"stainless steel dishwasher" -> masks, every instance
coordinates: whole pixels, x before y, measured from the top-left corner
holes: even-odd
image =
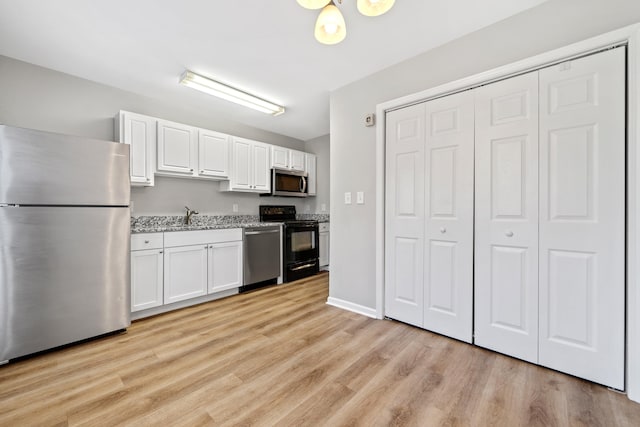
[[[256,284],[268,284],[268,280],[274,283],[281,274],[282,261],[281,258],[281,226],[260,226],[262,227],[244,228],[244,283],[241,291],[245,291],[257,287]]]

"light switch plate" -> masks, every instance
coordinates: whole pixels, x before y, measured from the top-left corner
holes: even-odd
[[[234,203],[232,207],[233,212],[236,213],[238,212],[238,204],[236,204]]]
[[[357,193],[357,204],[364,204],[364,192],[360,191],[358,192]]]
[[[351,192],[345,192],[344,195],[344,203],[346,204],[350,204],[352,203],[351,198]]]
[[[321,210],[322,212],[326,212],[326,204],[322,203],[324,204],[321,204]]]

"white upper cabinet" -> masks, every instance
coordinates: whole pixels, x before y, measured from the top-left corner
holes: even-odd
[[[270,192],[271,187],[270,178],[269,158],[270,146],[264,143],[254,142],[252,146],[252,154],[253,188],[254,191],[263,192]]]
[[[191,176],[195,176],[196,161],[197,129],[186,125],[162,120],[159,120],[157,134],[157,170],[159,174],[167,173],[171,175]]]
[[[114,134],[119,136],[119,142],[130,145],[130,177],[132,186],[154,186],[154,158],[156,139],[156,126],[157,120],[154,118],[124,111],[120,111],[115,120],[115,130]]]
[[[276,146],[272,146],[271,149],[272,156],[272,160],[271,165],[276,168],[282,168],[289,169],[289,149],[282,147]]]
[[[198,135],[198,174],[200,177],[223,178],[228,178],[229,174],[229,148],[231,137],[228,135],[208,130],[200,129]]]
[[[132,186],[154,186],[154,175],[226,181],[220,184],[221,191],[241,191],[263,193],[270,192],[271,167],[309,172],[309,195],[315,195],[315,156],[299,151],[233,136],[218,132],[120,110],[115,119],[115,132],[120,142],[130,145],[130,177]]]
[[[270,145],[242,138],[232,137],[231,171],[229,180],[220,183],[220,191],[238,191],[264,193],[270,192]]]
[[[307,179],[308,191],[309,196],[316,196],[316,156],[312,154],[305,153],[305,161],[306,171],[308,175]]]
[[[306,153],[299,151],[277,146],[271,146],[271,167],[295,170],[298,171],[306,171],[305,155]]]
[[[289,150],[290,155],[289,156],[289,165],[290,169],[303,172],[306,170],[305,166],[305,153],[300,151],[294,150]]]

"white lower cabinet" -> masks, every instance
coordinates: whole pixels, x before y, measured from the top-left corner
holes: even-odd
[[[235,288],[242,286],[243,278],[243,271],[242,267],[243,263],[243,248],[242,241],[235,241],[231,242],[217,243],[209,245],[208,250],[208,292],[213,293]]]
[[[207,252],[208,246],[202,245],[192,245],[194,246],[171,247],[165,249],[164,295],[165,304],[168,304],[204,295],[207,293]]]
[[[243,283],[243,253],[242,228],[220,230],[184,231],[165,233],[143,233],[131,235],[131,298],[132,312],[156,308],[136,317],[168,311],[161,306],[185,301],[180,307],[189,305],[188,300],[212,294],[228,291],[241,287]],[[204,302],[201,298],[195,302]]]
[[[135,312],[163,305],[163,256],[162,233],[154,233],[150,235],[140,234],[132,236],[131,267],[131,311]]]
[[[321,268],[329,266],[329,250],[330,244],[329,227],[329,223],[319,223],[319,265]]]
[[[242,286],[242,229],[226,229],[222,230],[192,231],[165,233],[165,304],[184,300]]]

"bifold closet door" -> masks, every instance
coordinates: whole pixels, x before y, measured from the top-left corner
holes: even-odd
[[[539,364],[619,389],[624,389],[625,264],[625,48],[612,50],[556,65],[540,71],[540,317]]]
[[[532,362],[537,362],[538,333],[538,72],[526,74],[475,89],[476,100],[475,181],[475,310],[474,341],[477,345]]]
[[[385,200],[385,315],[394,319],[422,327],[424,303],[423,273],[424,249],[425,139],[424,124],[425,108],[424,103],[390,112],[386,115],[386,177]]]
[[[473,180],[474,158],[474,97],[471,90],[426,102],[425,191],[425,208],[424,309],[424,328],[451,337],[468,342],[472,342],[473,284]]]

